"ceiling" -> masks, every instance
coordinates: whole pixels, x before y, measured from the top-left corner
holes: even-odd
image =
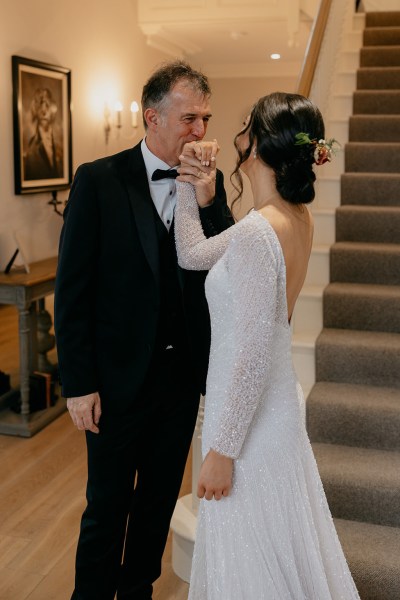
[[[157,48],[172,56],[187,58],[193,64],[202,68],[211,77],[239,77],[298,76],[319,2],[315,0],[137,0],[138,22],[150,46]],[[282,57],[276,61],[270,58],[271,53],[279,53]]]

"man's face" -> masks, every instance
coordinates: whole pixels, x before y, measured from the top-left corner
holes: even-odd
[[[39,124],[43,129],[47,130],[50,125],[54,119],[55,113],[55,107],[51,100],[46,92],[42,92],[36,99],[36,116]]]
[[[177,165],[185,143],[203,139],[207,129],[208,122],[211,116],[209,98],[194,90],[183,81],[177,83],[170,92],[165,105],[160,112],[153,111],[156,124],[149,126],[147,133],[147,145],[154,154],[171,166]]]

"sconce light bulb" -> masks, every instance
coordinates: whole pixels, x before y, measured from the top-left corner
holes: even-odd
[[[137,128],[138,126],[137,117],[139,110],[139,106],[137,102],[135,101],[134,100],[131,104],[130,108],[131,112],[131,124],[133,128]]]

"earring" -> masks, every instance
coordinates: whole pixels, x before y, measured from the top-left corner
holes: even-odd
[[[253,147],[253,156],[255,160],[257,157],[257,151],[256,147]]]

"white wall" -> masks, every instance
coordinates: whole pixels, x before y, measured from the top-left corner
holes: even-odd
[[[140,101],[141,87],[154,66],[169,57],[164,54],[148,47],[137,23],[135,0],[15,0],[11,2],[0,0],[0,264],[9,252],[9,232],[15,228],[21,231],[31,261],[56,255],[62,219],[46,204],[51,198],[50,193],[16,196],[14,192],[11,59],[13,54],[70,68],[72,72],[72,110],[73,170],[81,163],[133,146],[134,140],[111,138],[107,148],[104,139],[102,112],[104,100],[109,93],[128,107],[133,99]],[[136,141],[143,134],[140,117]],[[126,118],[126,132],[131,132],[128,112]],[[58,192],[62,201],[67,197],[67,192]]]

